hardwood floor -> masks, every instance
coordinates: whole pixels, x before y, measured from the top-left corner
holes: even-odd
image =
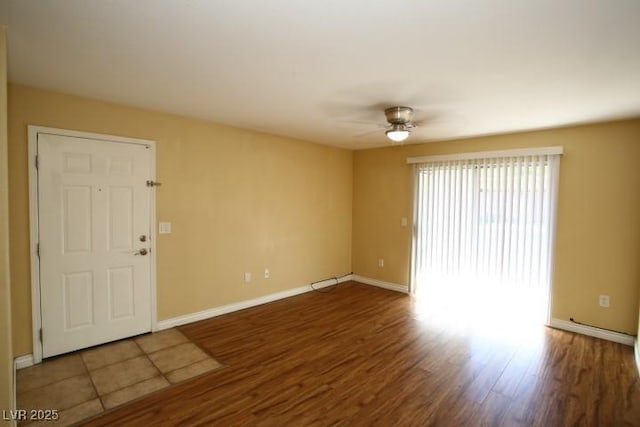
[[[492,334],[474,327],[474,321],[445,321],[433,318],[413,299],[405,295],[351,282],[325,289],[327,293],[310,293],[185,326],[180,330],[227,367],[162,391],[87,422],[91,426],[122,425],[214,425],[299,426],[303,425],[458,426],[605,426],[640,425],[640,385],[631,347],[540,326],[533,334]]]

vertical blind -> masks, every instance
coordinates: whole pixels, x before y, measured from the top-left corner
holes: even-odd
[[[560,154],[538,154],[534,155],[518,155],[490,158],[435,160],[416,164],[415,231],[413,246],[413,271],[412,290],[430,282],[454,278],[460,280],[483,282],[490,281],[514,287],[536,288],[548,292],[551,271],[553,234]]]

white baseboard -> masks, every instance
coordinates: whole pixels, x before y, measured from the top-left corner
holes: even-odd
[[[370,285],[390,290],[407,294],[408,292],[408,288],[409,287],[393,283],[365,277],[357,275],[353,275],[351,280]]]
[[[19,370],[24,368],[29,367],[34,365],[34,359],[32,354],[28,354],[26,355],[20,356],[14,359],[14,365],[16,370]]]
[[[548,325],[554,328],[565,330],[606,340],[632,346],[634,345],[634,337],[629,335],[624,334],[611,331],[604,330],[594,327],[579,324],[569,321],[553,318]]]
[[[351,274],[337,279],[330,279],[320,282],[314,284],[312,289],[311,285],[307,285],[275,293],[252,299],[229,304],[189,314],[159,321],[156,326],[155,330],[163,330],[222,315],[275,301],[308,292],[313,291],[313,288],[317,289],[333,286],[353,279]]]
[[[639,374],[640,374],[640,351],[638,338],[635,339],[634,349],[634,353],[636,366]]]

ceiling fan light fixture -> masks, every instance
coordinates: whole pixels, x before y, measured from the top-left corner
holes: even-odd
[[[385,132],[387,137],[394,142],[402,142],[408,138],[411,132],[402,125],[393,125],[393,127]]]

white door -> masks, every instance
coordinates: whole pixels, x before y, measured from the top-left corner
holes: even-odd
[[[43,358],[151,331],[151,318],[150,210],[151,196],[146,181],[151,179],[152,152],[148,145],[108,141],[40,133],[37,140],[38,162],[38,200],[42,337]]]

